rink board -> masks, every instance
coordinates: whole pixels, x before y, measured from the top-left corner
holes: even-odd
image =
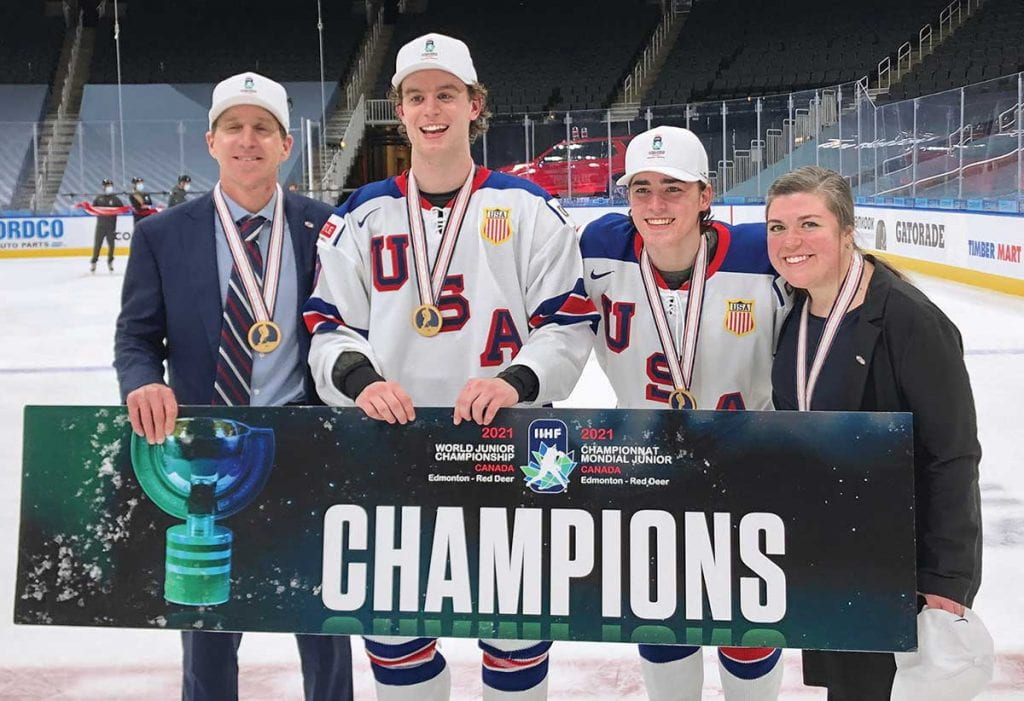
[[[909,414],[578,410],[507,410],[486,430],[472,423],[453,427],[449,409],[419,409],[415,423],[402,427],[371,421],[352,408],[184,408],[183,416],[228,418],[273,434],[273,461],[265,482],[241,510],[219,522],[233,531],[229,599],[217,606],[180,605],[164,600],[166,531],[183,521],[162,511],[142,489],[132,463],[130,426],[122,407],[26,407],[15,622],[21,624],[645,642],[858,650],[907,650],[916,646],[912,431]]]

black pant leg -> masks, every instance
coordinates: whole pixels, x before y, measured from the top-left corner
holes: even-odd
[[[105,233],[101,231],[98,226],[94,234],[94,243],[92,255],[90,263],[94,264],[97,262],[102,244],[106,237]]]
[[[201,632],[196,631],[182,631],[183,655],[182,701],[238,701],[238,670],[237,651],[243,636],[239,633]]]
[[[114,259],[115,255],[115,231],[110,231],[106,236],[106,242],[108,250],[108,263],[112,263]]]
[[[828,701],[889,701],[896,669],[894,656],[890,653],[874,653],[819,651],[803,651],[803,682],[810,686],[826,687],[828,691]]]
[[[353,697],[352,664],[350,640],[348,636],[325,635],[306,635],[296,634],[302,670],[305,701],[351,701]]]

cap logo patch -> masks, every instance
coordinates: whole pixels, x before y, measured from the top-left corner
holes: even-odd
[[[651,148],[647,153],[647,161],[664,159],[666,155],[663,149],[662,137],[659,135],[654,135],[651,146]]]
[[[435,44],[432,39],[428,39],[425,44],[425,50],[424,48],[425,53],[435,53]]]
[[[254,82],[252,77],[246,77],[244,83],[244,88],[247,90],[253,90],[254,86]]]

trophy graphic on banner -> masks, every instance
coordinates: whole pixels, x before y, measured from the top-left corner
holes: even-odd
[[[204,606],[224,603],[229,599],[233,532],[217,522],[236,513],[252,502],[265,485],[273,463],[275,444],[273,429],[254,428],[234,420],[208,417],[179,418],[172,434],[161,444],[149,445],[144,438],[132,434],[131,456],[135,473],[144,492],[163,511],[185,521],[167,529],[164,597],[168,602],[194,606]]]

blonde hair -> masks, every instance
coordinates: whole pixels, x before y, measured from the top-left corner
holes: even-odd
[[[487,104],[488,90],[482,83],[476,82],[471,85],[466,85],[470,101],[479,98],[481,105],[481,111],[477,118],[470,123],[469,134],[470,143],[475,142],[476,138],[487,131],[489,127],[488,121],[492,115]],[[389,90],[388,97],[397,113],[397,108],[402,102],[401,84],[397,87],[392,86]],[[398,129],[401,134],[407,137],[405,125],[400,123]]]

